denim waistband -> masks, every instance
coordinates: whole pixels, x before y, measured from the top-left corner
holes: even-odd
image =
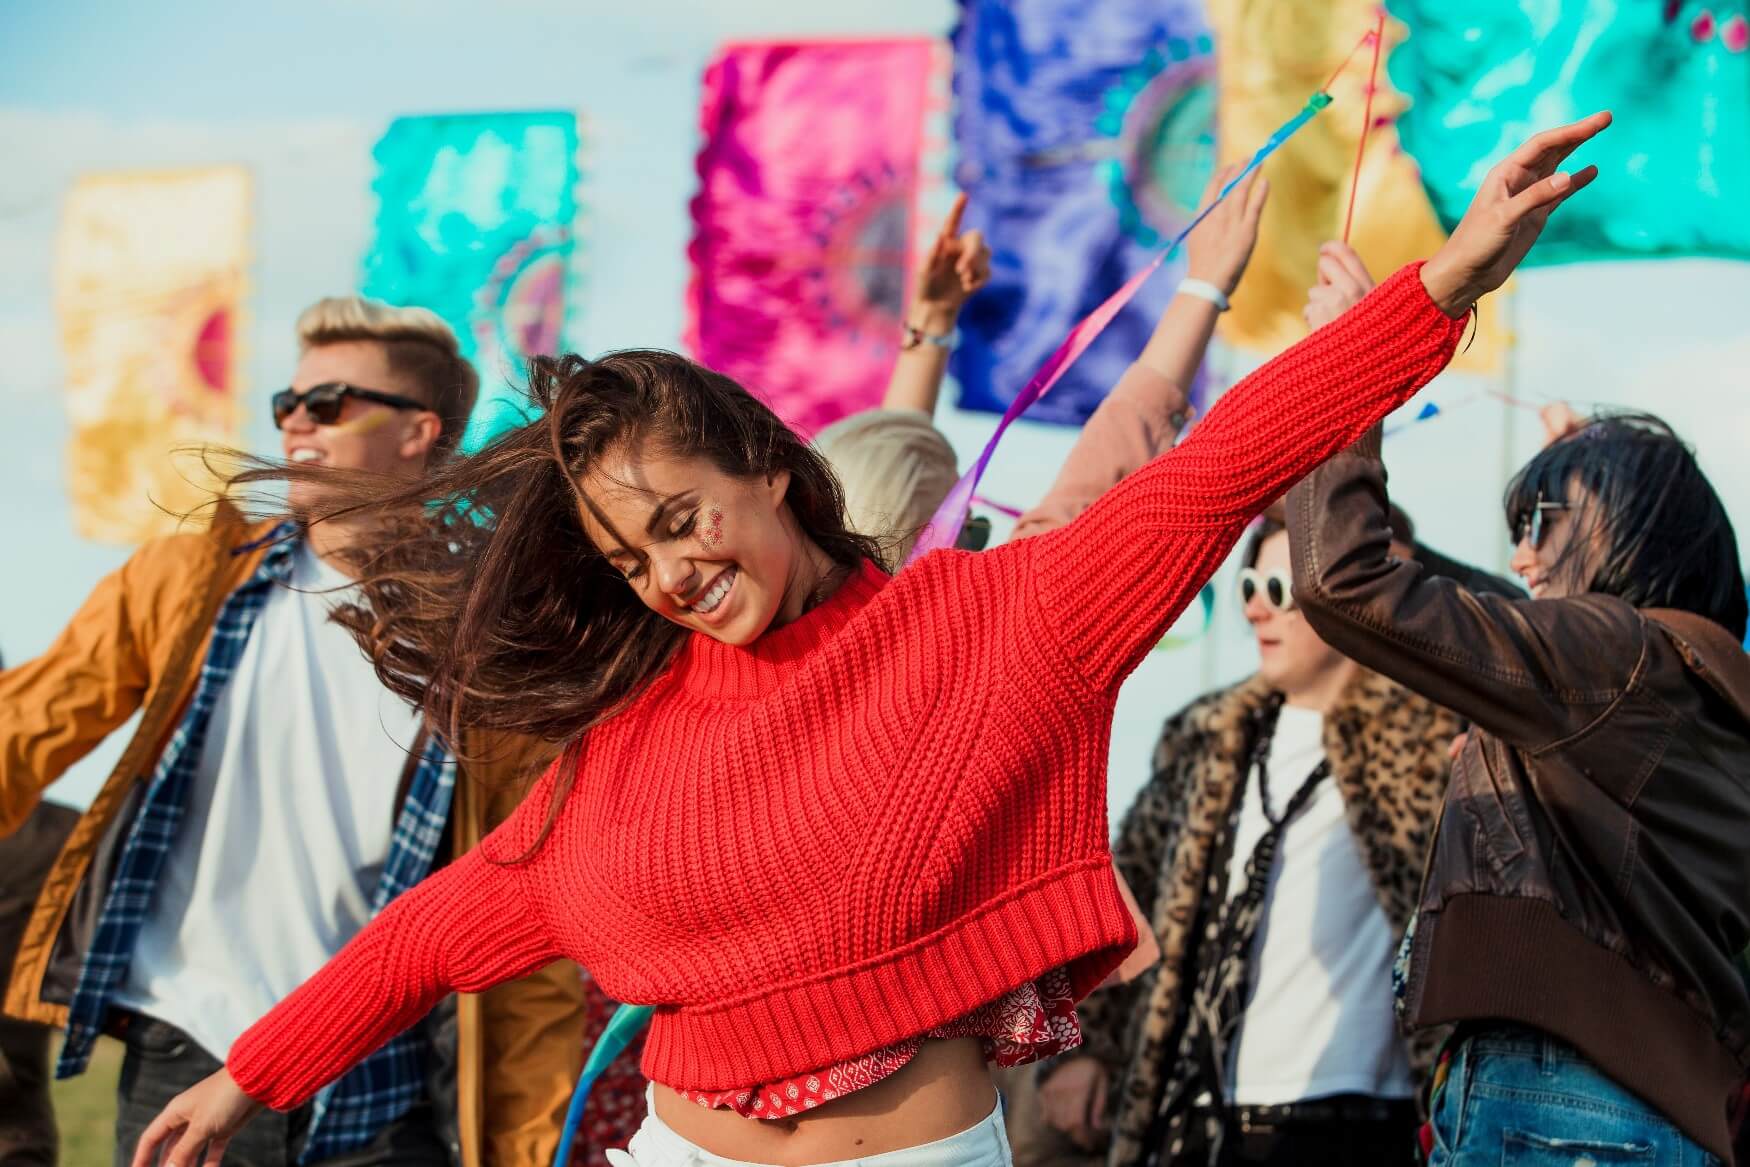
[[[1003,1120],[1003,1110],[1000,1098],[988,1117],[966,1130],[927,1144],[826,1164],[821,1167],[1010,1167],[1010,1151]],[[609,1150],[606,1155],[613,1167],[764,1167],[716,1155],[695,1145],[662,1122],[656,1115],[653,1089],[647,1094],[648,1114],[625,1151]]]
[[[1512,1054],[1537,1058],[1542,1061],[1576,1061],[1590,1064],[1583,1054],[1566,1042],[1536,1029],[1511,1023],[1488,1022],[1468,1025],[1461,1029],[1454,1044],[1467,1043],[1472,1053]]]

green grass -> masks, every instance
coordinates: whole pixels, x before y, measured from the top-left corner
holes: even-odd
[[[123,1047],[119,1042],[106,1037],[99,1040],[87,1071],[78,1077],[53,1082],[52,1094],[61,1140],[60,1162],[67,1167],[102,1167],[112,1162],[114,1151],[115,1096],[123,1055]]]

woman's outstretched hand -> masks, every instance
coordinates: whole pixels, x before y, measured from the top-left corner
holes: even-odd
[[[1367,295],[1376,284],[1357,253],[1347,243],[1332,241],[1320,246],[1317,268],[1317,283],[1310,289],[1303,315],[1310,329],[1314,331],[1342,315]]]
[[[1240,282],[1257,242],[1260,222],[1269,194],[1268,182],[1254,170],[1186,239],[1186,276],[1213,284],[1231,297]],[[1243,163],[1219,169],[1210,180],[1199,205],[1208,205],[1243,168]]]
[[[219,1167],[228,1141],[263,1107],[239,1088],[226,1070],[221,1070],[174,1098],[140,1136],[131,1167]]]
[[[1547,447],[1585,428],[1587,420],[1579,414],[1565,401],[1559,401],[1544,406],[1538,413],[1544,429],[1544,445]]]
[[[929,333],[934,330],[951,331],[963,302],[989,281],[991,252],[979,230],[960,231],[960,225],[968,200],[964,192],[956,199],[929,253],[917,271],[912,307],[914,325]]]
[[[1590,166],[1571,174],[1556,169],[1574,150],[1611,124],[1611,114],[1602,111],[1583,120],[1537,134],[1488,172],[1464,216],[1442,248],[1421,270],[1422,281],[1434,301],[1447,315],[1456,318],[1466,314],[1479,298],[1499,287],[1529,251],[1549,217],[1562,202],[1597,178],[1597,167]]]

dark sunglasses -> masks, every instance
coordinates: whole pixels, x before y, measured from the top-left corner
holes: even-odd
[[[271,400],[275,427],[280,429],[301,403],[312,422],[323,427],[338,423],[347,397],[381,404],[403,410],[431,411],[430,405],[405,396],[363,388],[342,382],[331,382],[316,385],[301,393],[289,388],[274,393]]]
[[[963,526],[955,545],[957,549],[976,551],[981,551],[988,545],[992,531],[992,522],[987,516],[980,515],[969,517]]]
[[[1528,513],[1522,514],[1514,523],[1512,532],[1514,545],[1528,540],[1534,549],[1540,549],[1547,531],[1546,512],[1569,510],[1569,503],[1545,501],[1540,492],[1533,506]]]
[[[1238,587],[1242,605],[1249,605],[1252,600],[1261,594],[1267,605],[1279,612],[1288,612],[1295,609],[1291,574],[1281,570],[1264,573],[1252,568],[1244,568],[1239,572]]]

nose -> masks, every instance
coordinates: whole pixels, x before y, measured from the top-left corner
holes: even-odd
[[[683,602],[689,598],[698,585],[697,572],[690,559],[679,556],[658,557],[653,555],[650,566],[653,577],[661,591],[670,596],[678,602]]]
[[[1520,539],[1516,545],[1509,564],[1510,569],[1519,576],[1524,577],[1537,566],[1537,553],[1528,536]]]
[[[279,429],[284,432],[308,433],[316,428],[307,411],[304,402],[300,399],[291,413],[287,414],[279,424]]]
[[[1256,627],[1269,619],[1273,614],[1273,610],[1265,601],[1261,591],[1254,594],[1250,600],[1245,602],[1243,608],[1243,616],[1251,626]]]

